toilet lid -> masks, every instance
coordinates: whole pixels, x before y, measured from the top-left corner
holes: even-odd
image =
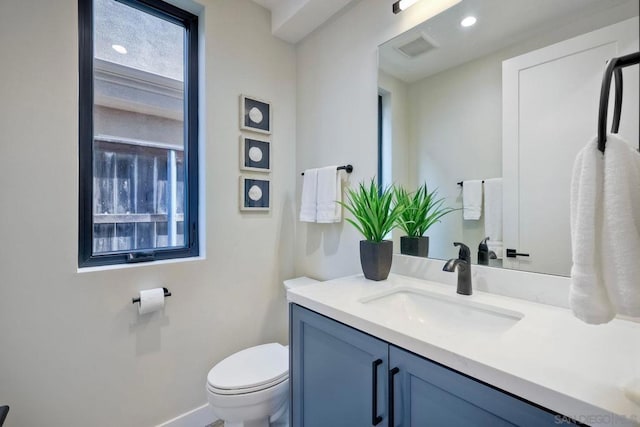
[[[209,386],[223,390],[254,389],[279,382],[288,375],[288,348],[277,343],[270,343],[246,349],[227,357],[212,368],[209,373],[207,379]]]

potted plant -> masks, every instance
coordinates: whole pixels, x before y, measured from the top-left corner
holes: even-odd
[[[397,224],[407,235],[401,237],[401,254],[428,257],[429,245],[429,237],[424,235],[428,229],[445,215],[457,209],[443,206],[444,202],[444,198],[436,199],[437,189],[429,192],[426,183],[416,190],[413,194],[409,193],[402,187],[396,187],[394,191],[394,196],[396,205],[402,208],[397,220]]]
[[[393,204],[393,198],[394,191],[391,186],[381,190],[373,179],[367,187],[361,182],[357,189],[347,189],[347,202],[341,204],[353,215],[353,219],[346,218],[366,239],[360,241],[360,259],[364,275],[367,279],[379,281],[387,279],[391,266],[393,251],[393,243],[389,240],[383,240],[388,233],[394,228],[403,207]]]

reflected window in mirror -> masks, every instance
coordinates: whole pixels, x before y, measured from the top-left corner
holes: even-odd
[[[377,175],[378,185],[380,189],[390,186],[393,182],[392,174],[393,170],[392,161],[393,157],[392,148],[392,135],[393,127],[392,118],[391,93],[380,88],[378,95],[378,162]]]
[[[378,128],[377,130],[378,142],[377,146],[378,150],[377,175],[377,180],[378,188],[382,188],[382,174],[383,168],[382,164],[383,158],[382,150],[383,144],[383,121],[382,123],[383,115],[383,100],[382,95],[378,94],[378,106],[377,110],[378,114]]]

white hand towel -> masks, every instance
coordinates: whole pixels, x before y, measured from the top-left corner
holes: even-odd
[[[573,264],[571,270],[570,303],[574,315],[587,323],[595,324],[606,323],[616,315],[609,299],[602,272],[601,237],[603,218],[603,158],[597,147],[597,143],[594,139],[578,153],[574,165],[571,186],[570,208],[572,253]]]
[[[629,144],[616,135],[608,135],[604,156],[604,219],[602,239],[602,264],[605,283],[610,300],[617,314],[640,318],[640,154]]]
[[[317,204],[317,187],[318,169],[307,169],[304,173],[302,190],[300,214],[299,220],[303,222],[316,222]]]
[[[463,182],[463,220],[480,220],[482,209],[482,184],[481,180],[469,180]]]
[[[503,257],[503,243],[502,239],[503,227],[503,210],[502,187],[502,178],[493,178],[484,180],[484,223],[485,231],[484,235],[490,238],[487,244],[489,250],[495,252],[499,260]]]
[[[342,192],[341,183],[340,171],[337,170],[337,166],[329,166],[318,169],[317,200],[317,223],[331,223],[340,222],[342,217],[342,212],[341,205],[336,201],[341,201]]]

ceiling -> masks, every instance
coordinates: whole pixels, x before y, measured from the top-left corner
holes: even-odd
[[[561,32],[564,39],[638,15],[638,4],[637,0],[472,0],[463,0],[460,3],[380,46],[379,51],[379,65],[382,70],[406,82],[411,83],[442,71],[545,33]],[[398,51],[398,47],[416,39],[420,34],[435,47],[424,54],[410,58]],[[473,27],[464,28],[460,26],[460,20],[469,15],[477,16],[477,23]]]
[[[277,37],[294,44],[301,40],[354,0],[253,0],[254,2],[271,11],[272,23],[272,34]]]

